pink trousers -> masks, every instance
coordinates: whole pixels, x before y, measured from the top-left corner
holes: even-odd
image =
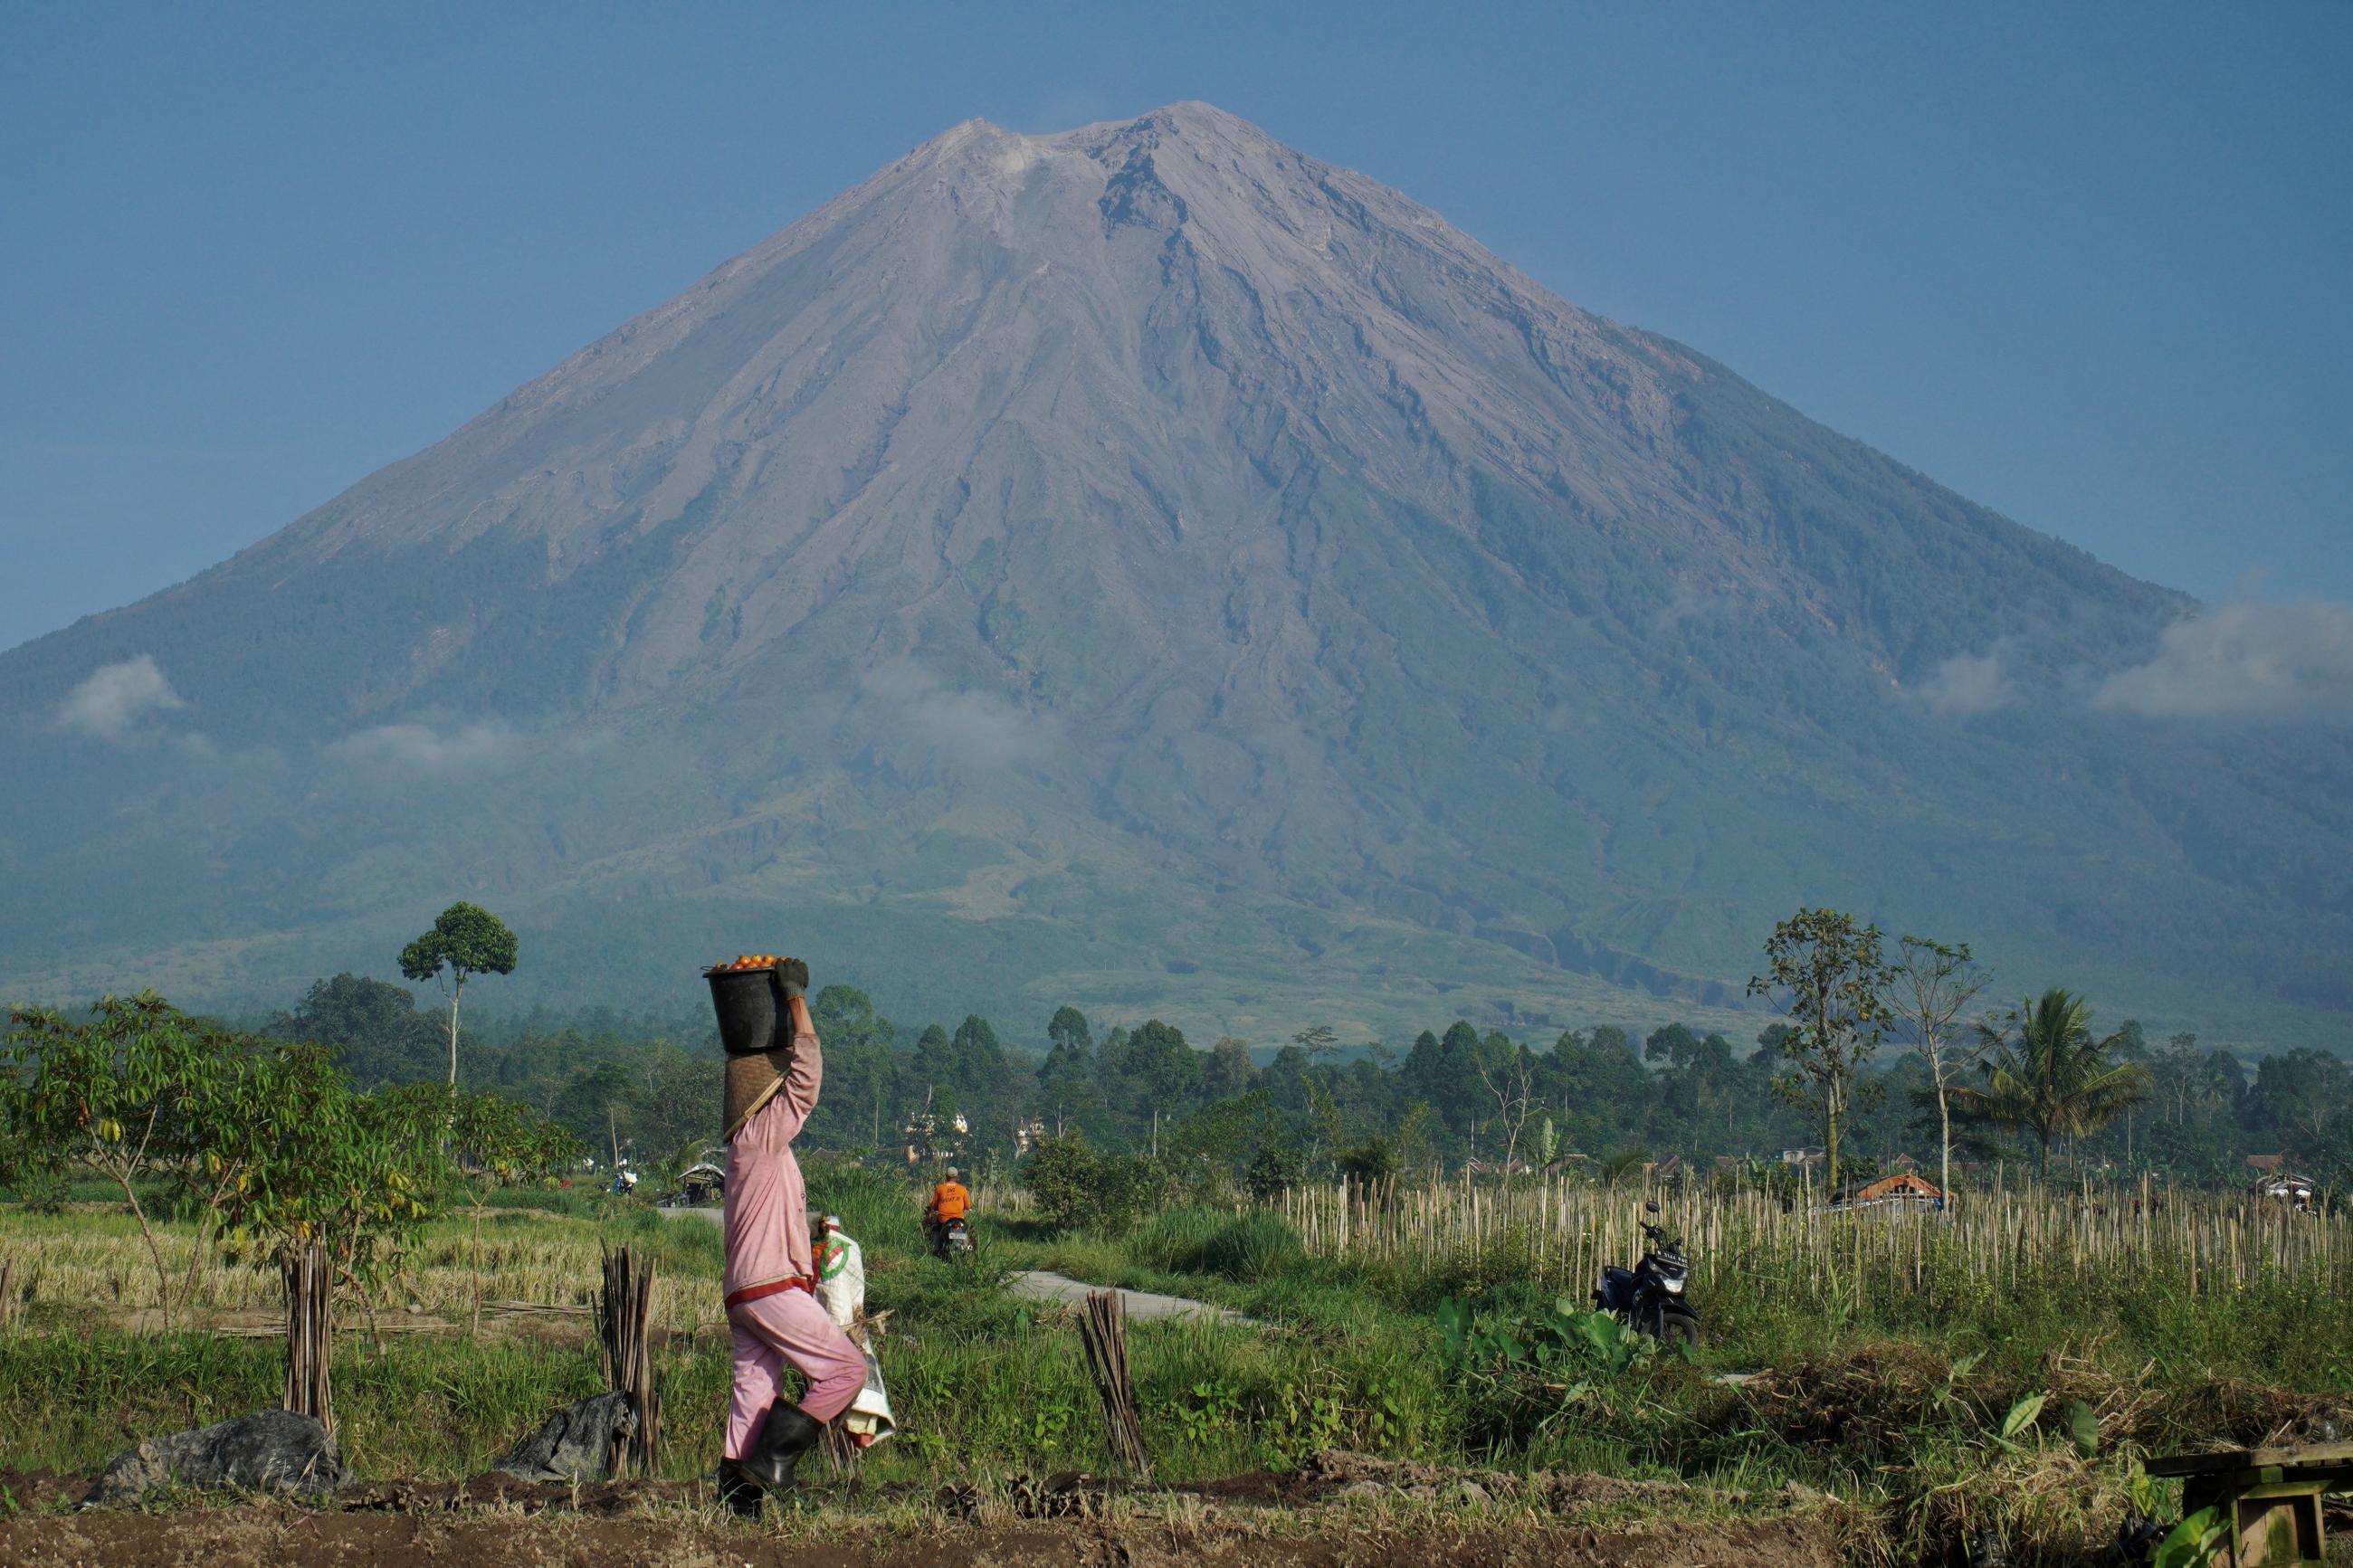
[[[723,1452],[725,1458],[741,1460],[754,1446],[767,1412],[781,1394],[781,1372],[787,1363],[805,1377],[807,1388],[797,1402],[808,1416],[828,1423],[852,1404],[867,1375],[862,1353],[808,1293],[796,1289],[743,1302],[728,1310],[733,1342],[733,1387]]]

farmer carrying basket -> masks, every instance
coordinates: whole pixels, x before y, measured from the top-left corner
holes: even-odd
[[[786,957],[757,966],[748,959],[708,972],[727,1059],[723,1100],[727,1154],[723,1215],[725,1305],[733,1339],[733,1386],[718,1480],[720,1500],[738,1516],[757,1516],[764,1493],[790,1494],[799,1458],[816,1444],[825,1426],[851,1404],[866,1380],[865,1358],[814,1297],[817,1281],[804,1182],[790,1145],[818,1102],[822,1079],[821,1047],[806,1004],[807,964]],[[807,1383],[797,1404],[784,1396],[780,1375],[789,1364]]]

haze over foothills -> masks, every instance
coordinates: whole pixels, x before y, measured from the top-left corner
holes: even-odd
[[[2353,994],[2353,626],[2346,536],[2348,195],[2346,13],[2284,6],[2255,16],[2137,11],[1824,31],[1742,8],[1698,26],[1495,16],[1409,48],[1302,13],[1259,54],[1329,62],[1313,73],[1073,13],[1020,44],[961,16],[892,34],[890,83],[851,100],[836,70],[862,43],[712,12],[673,34],[465,19],[300,37],[153,13],[110,37],[11,20],[9,298],[0,535],[13,581],[0,668],[0,992],[61,998],[141,983],[215,1005],[279,1005],[319,973],[374,970],[448,896],[480,897],[525,934],[515,998],[663,1004],[696,962],[808,930],[818,964],[912,1013],[1043,1015],[1059,1002],[1268,1039],[1310,1021],[1392,1037],[1453,1013],[1511,1026],[1731,1016],[1762,932],[1802,901],[1978,944],[2014,991],[2052,984],[2218,1040],[2341,1043]],[[355,111],[302,144],[288,124],[339,96]],[[489,83],[536,48],[511,101]]]

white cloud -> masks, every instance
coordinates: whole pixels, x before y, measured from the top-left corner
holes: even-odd
[[[332,760],[360,767],[392,767],[414,773],[438,774],[497,771],[519,760],[524,751],[522,740],[503,725],[483,721],[443,735],[427,725],[411,723],[381,726],[354,733],[327,746],[326,753]]]
[[[125,738],[135,721],[148,713],[185,707],[151,656],[143,655],[100,668],[70,691],[59,707],[59,722],[98,737],[118,740]]]
[[[2353,721],[2353,605],[2317,600],[2263,601],[2242,598],[2225,602],[2167,628],[2153,659],[2107,677],[2092,694],[2094,705],[2152,719]]]
[[[999,768],[1045,749],[1051,738],[1050,727],[998,694],[976,690],[952,691],[911,658],[902,658],[870,671],[861,681],[862,690],[892,710],[896,722],[953,761]]]
[[[2006,677],[1999,652],[1980,655],[1957,654],[1941,662],[1915,689],[1915,695],[1935,712],[1966,716],[1988,712],[2010,703],[2015,694]]]

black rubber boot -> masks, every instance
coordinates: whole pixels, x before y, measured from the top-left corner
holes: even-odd
[[[801,1455],[816,1445],[823,1430],[822,1425],[792,1403],[780,1400],[769,1410],[754,1450],[741,1462],[741,1469],[747,1478],[772,1493],[786,1494],[795,1489],[795,1469]]]
[[[723,1459],[718,1468],[717,1484],[719,1500],[734,1517],[755,1520],[760,1516],[763,1499],[762,1487],[747,1475],[741,1461]]]

